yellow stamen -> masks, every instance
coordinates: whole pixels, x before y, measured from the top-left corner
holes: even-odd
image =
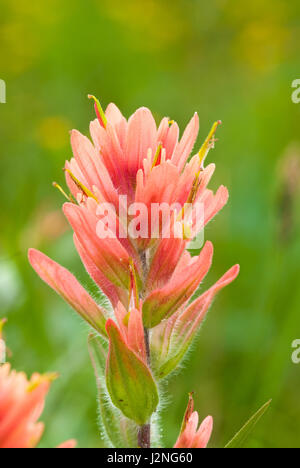
[[[196,197],[200,183],[199,180],[200,175],[200,171],[198,171],[195,176],[191,190],[187,199],[186,204],[193,204],[196,198]],[[177,221],[180,221],[182,219],[184,212],[184,206],[180,211],[177,218]]]
[[[40,375],[32,380],[28,385],[27,388],[27,392],[31,392],[35,390],[37,388],[43,383],[47,382],[50,383],[57,379],[59,376],[59,374],[57,373],[49,373],[41,375]]]
[[[195,200],[199,186],[199,182],[200,172],[201,171],[197,172],[194,179],[192,188],[188,198],[187,203],[193,203]]]
[[[99,100],[94,96],[89,94],[88,97],[89,99],[93,99],[95,103],[95,108],[98,119],[101,125],[105,128],[107,127],[107,119],[104,112],[102,108]]]
[[[214,147],[215,140],[214,136],[216,131],[218,127],[222,122],[219,120],[214,123],[205,141],[199,151],[199,157],[201,165],[203,165],[203,163],[210,149]]]
[[[123,320],[123,324],[127,327],[129,322],[130,312],[130,310],[126,315]]]
[[[153,161],[152,165],[152,169],[156,166],[158,159],[161,154],[162,148],[162,143],[159,143],[159,144],[156,151]]]
[[[130,281],[130,285],[129,302],[129,308],[131,304],[130,304],[132,296],[133,296],[134,301],[134,305],[138,310],[139,306],[139,295],[137,282],[136,271],[133,260],[131,257],[129,260]]]
[[[54,188],[58,189],[62,194],[69,202],[73,202],[73,199],[72,201],[71,196],[68,196],[61,186],[55,182],[52,183],[52,184]]]
[[[188,224],[182,223],[182,227],[183,237],[184,240],[190,240],[192,236],[192,232],[191,228]]]
[[[65,168],[64,167],[64,171],[66,171],[70,176],[73,181],[76,185],[83,193],[85,196],[95,199],[99,204],[98,200],[94,194],[78,180],[75,176],[69,169]]]
[[[169,126],[173,125],[175,121],[173,120],[169,120],[168,125],[169,123]]]

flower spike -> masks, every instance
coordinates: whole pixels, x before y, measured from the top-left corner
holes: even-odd
[[[199,132],[199,116],[195,113],[180,136],[179,124],[165,116],[158,125],[149,109],[142,106],[127,120],[114,103],[109,104],[104,112],[97,97],[89,95],[89,99],[93,99],[96,116],[90,124],[91,140],[76,130],[71,131],[71,144],[73,156],[65,165],[66,182],[72,195],[68,195],[57,183],[52,184],[69,200],[63,207],[63,211],[74,233],[74,243],[87,272],[110,303],[103,308],[92,297],[71,273],[36,250],[29,250],[30,262],[40,277],[62,297],[93,329],[101,344],[101,377],[98,383],[101,387],[100,410],[105,434],[114,447],[136,447],[149,448],[153,445],[151,417],[158,405],[160,389],[157,384],[177,368],[190,347],[216,293],[236,278],[240,267],[234,266],[210,289],[198,296],[198,290],[212,263],[213,245],[207,241],[197,255],[190,241],[198,238],[206,225],[228,202],[228,190],[222,185],[214,192],[207,187],[216,166],[211,164],[204,168],[204,161],[210,149],[214,147],[216,131],[221,121],[214,123],[198,154],[191,156]],[[198,428],[198,415],[193,408],[193,399],[191,394],[180,434],[175,447],[194,448],[206,447],[212,428],[212,418],[208,417]],[[0,420],[0,448],[1,444],[1,424]],[[115,423],[110,425],[111,416]],[[41,384],[33,392],[40,390]]]

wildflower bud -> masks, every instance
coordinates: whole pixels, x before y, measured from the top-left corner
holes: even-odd
[[[197,412],[193,411],[194,405],[192,394],[190,394],[187,408],[184,417],[180,433],[174,448],[206,448],[210,438],[213,427],[213,420],[211,416],[208,416],[201,424],[197,431],[199,417]]]

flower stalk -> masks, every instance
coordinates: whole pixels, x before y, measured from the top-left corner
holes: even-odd
[[[142,448],[150,448],[151,446],[151,419],[150,422],[140,427],[138,431],[138,446]],[[150,342],[149,339],[149,330],[146,328],[144,328],[144,336],[145,342],[146,354],[147,364],[151,370]]]

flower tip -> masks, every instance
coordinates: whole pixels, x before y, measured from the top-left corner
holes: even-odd
[[[213,429],[213,417],[211,416],[207,416],[203,421],[201,425],[200,424],[199,432],[203,434],[203,433],[206,434],[205,439],[206,437],[205,443],[205,447],[206,447],[208,443],[212,433]]]
[[[213,429],[213,417],[209,415],[204,420],[202,424],[202,428],[203,426],[209,434],[209,439]]]
[[[108,336],[109,334],[111,329],[113,328],[117,328],[115,322],[114,323],[113,319],[109,318],[106,322],[105,328],[107,332]]]
[[[215,134],[218,127],[218,126],[222,124],[222,120],[215,121],[206,139],[200,149],[198,155],[199,153],[199,160],[202,168],[203,170],[203,165],[207,155],[210,149],[214,148],[214,145],[217,140],[215,138]]]
[[[50,373],[44,374],[44,379],[49,382],[52,382],[56,380],[60,377],[60,374],[57,372],[52,372]]]
[[[45,384],[50,384],[54,381],[59,377],[59,374],[55,372],[51,372],[53,373],[49,373],[38,375],[36,375],[32,378],[27,387],[27,392],[31,392],[35,390],[42,384],[47,383]]]
[[[31,265],[33,266],[34,263],[37,258],[37,257],[40,253],[39,251],[33,248],[29,248],[28,251],[28,258]]]
[[[57,447],[55,448],[75,448],[77,444],[77,440],[73,439],[71,439],[64,442]]]
[[[77,445],[77,440],[73,439],[69,440],[61,444],[56,448],[60,449],[71,449],[76,447]]]
[[[67,202],[65,202],[62,207],[63,212],[65,216],[66,216],[68,220],[70,215],[71,218],[74,212],[74,208],[77,208],[77,204],[75,207],[74,204]]]
[[[213,253],[214,249],[213,243],[210,241],[206,241],[205,246],[204,244],[204,248],[206,248],[209,252],[211,254]]]
[[[96,114],[100,124],[103,128],[106,128],[107,124],[107,119],[103,110],[101,106],[100,102],[94,95],[88,94],[88,99],[93,99],[94,101],[94,106]]]
[[[60,193],[70,202],[72,201],[70,197],[71,196],[68,196],[61,186],[56,182],[54,182],[53,181],[52,186],[58,190],[59,190]]]
[[[213,417],[210,415],[204,420],[208,422],[206,423],[213,424]]]
[[[194,123],[199,124],[199,116],[197,111],[194,113],[193,120],[197,122]]]

